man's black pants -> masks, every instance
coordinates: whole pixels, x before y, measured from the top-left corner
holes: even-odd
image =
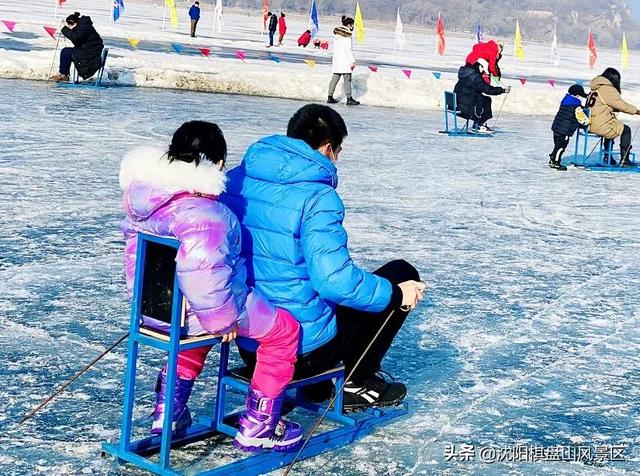
[[[350,380],[359,383],[372,376],[381,369],[381,363],[396,335],[406,320],[408,312],[400,309],[388,309],[379,313],[368,313],[340,306],[336,306],[337,334],[331,341],[316,349],[298,357],[294,378],[305,378],[328,370],[343,362],[345,366],[346,376],[350,373],[367,348],[382,325],[389,318],[386,324],[358,365]],[[404,260],[395,260],[384,265],[372,273],[385,278],[395,285],[408,280],[420,281],[418,270]],[[255,367],[255,353],[239,349],[241,357],[252,372]]]

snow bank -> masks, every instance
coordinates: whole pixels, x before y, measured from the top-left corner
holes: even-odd
[[[298,34],[306,28],[306,19],[288,15],[290,36],[283,47],[268,49],[259,33],[259,17],[235,12],[225,14],[225,33],[214,36],[211,30],[209,10],[204,9],[195,44],[187,34],[186,11],[179,10],[181,22],[176,30],[162,30],[162,7],[146,4],[127,3],[125,14],[117,24],[109,23],[108,1],[97,7],[89,0],[74,0],[74,6],[65,9],[58,19],[74,10],[90,15],[110,50],[106,78],[110,85],[167,88],[288,98],[309,101],[325,101],[330,74],[330,51],[296,48],[295,43]],[[395,54],[392,49],[393,32],[383,27],[368,27],[365,45],[355,47],[359,66],[354,73],[354,95],[367,105],[428,110],[442,109],[443,91],[452,90],[456,80],[456,71],[473,43],[473,38],[447,36],[447,55],[440,57],[434,54],[434,35],[428,30],[408,32],[406,49]],[[549,66],[548,45],[525,45],[528,60],[523,64],[513,59],[507,42],[505,57],[501,63],[505,78],[502,83],[512,85],[511,95],[494,99],[494,115],[502,106],[504,112],[530,115],[554,114],[568,85],[579,79],[586,85],[606,65],[615,65],[619,60],[616,51],[601,51],[601,65],[595,70],[586,69],[583,49],[566,47],[561,49],[562,67]],[[28,6],[0,0],[0,17],[18,22],[14,33],[0,36],[0,77],[45,80],[52,66],[57,67],[58,59],[54,57],[56,42],[46,35],[42,26],[57,24],[49,1],[37,0]],[[626,100],[640,104],[640,88],[628,78],[638,77],[640,68],[634,66],[623,78]],[[336,19],[324,17],[321,21],[321,36],[328,38]],[[232,56],[237,48],[260,58],[241,61]],[[197,47],[211,48],[211,57],[197,56]],[[140,40],[137,50],[126,46],[128,37]],[[185,47],[184,54],[178,54],[170,49],[173,42]],[[304,58],[318,62],[313,69],[304,63]],[[278,55],[283,62],[277,63],[269,59],[270,54]],[[411,80],[405,76],[401,69],[412,69]],[[369,71],[368,65],[378,66],[378,72]],[[558,81],[554,88],[548,83],[549,78]],[[440,80],[432,72],[442,72]],[[520,77],[526,78],[526,83],[521,85]]]

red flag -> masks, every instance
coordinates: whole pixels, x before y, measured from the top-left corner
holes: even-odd
[[[439,13],[436,30],[436,50],[439,55],[444,55],[445,53],[446,42],[445,41],[445,29],[444,20]]]
[[[269,9],[269,0],[263,0],[263,6],[262,10],[263,20],[263,30],[266,31],[267,27],[267,21]]]
[[[3,23],[10,32],[13,32],[16,24],[16,22],[5,20],[0,21]]]
[[[246,59],[246,53],[243,51],[241,50],[239,50],[235,52],[235,57],[243,61]]]
[[[57,29],[53,27],[44,26],[45,31],[54,39],[56,39],[56,35]]]
[[[375,73],[376,72],[378,71],[378,67],[377,66],[369,65],[368,67],[371,71]]]
[[[549,79],[548,82],[551,86],[555,88],[556,80],[554,79]]]
[[[199,50],[204,56],[209,57],[211,49],[202,47],[197,49],[199,49]]]
[[[589,30],[588,43],[588,52],[589,64],[590,68],[593,68],[597,60],[597,52],[594,35],[593,34],[591,30]]]
[[[58,0],[58,5],[62,6],[63,4],[64,2],[65,4],[66,0]]]
[[[523,77],[520,77],[519,79],[522,85],[523,85],[527,82],[527,78]]]
[[[408,79],[410,79],[412,74],[412,70],[406,69],[402,69],[402,71]]]

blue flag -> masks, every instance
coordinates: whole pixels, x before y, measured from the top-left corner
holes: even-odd
[[[124,11],[124,0],[113,0],[113,21],[116,22]]]
[[[310,18],[310,27],[312,35],[312,38],[316,36],[319,30],[319,25],[317,8],[316,5],[315,0],[312,0]]]
[[[477,43],[481,43],[482,41],[483,34],[481,25],[478,23],[477,22],[476,29],[476,33]]]

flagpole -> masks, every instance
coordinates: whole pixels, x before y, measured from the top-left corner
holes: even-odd
[[[166,18],[167,7],[166,0],[165,0],[164,5],[163,13],[162,26],[162,30],[165,30]]]
[[[311,17],[313,6],[313,4],[314,0],[311,0],[310,8],[309,13],[308,26],[308,30],[311,31],[312,31],[311,26]]]

